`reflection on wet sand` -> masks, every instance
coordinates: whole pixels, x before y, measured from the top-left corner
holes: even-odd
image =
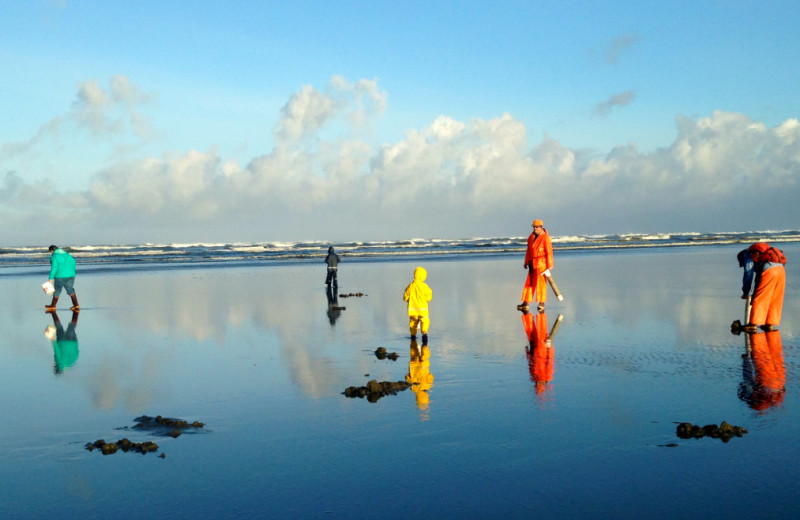
[[[65,330],[56,312],[51,312],[53,323],[47,327],[45,334],[52,343],[54,354],[54,365],[53,370],[56,375],[61,374],[67,368],[71,367],[77,362],[79,355],[79,348],[76,330],[79,314],[78,312],[72,312],[72,317],[70,322]]]
[[[528,341],[526,349],[531,380],[534,384],[536,394],[542,394],[551,387],[554,370],[554,350],[552,341],[563,319],[563,315],[559,314],[554,323],[552,331],[548,333],[547,315],[543,312],[534,315],[526,311],[522,311],[522,322]]]
[[[327,315],[331,326],[334,326],[341,313],[341,311],[346,309],[344,307],[340,307],[338,303],[338,295],[335,287],[333,288],[329,285],[326,290],[327,296],[328,305],[327,310]]]
[[[410,356],[408,373],[405,378],[406,382],[412,384],[411,389],[414,393],[416,397],[416,403],[419,409],[426,412],[421,419],[426,420],[429,418],[427,411],[429,406],[430,399],[429,390],[433,387],[434,377],[430,370],[430,351],[428,346],[427,337],[423,337],[422,346],[419,346],[414,336],[410,342]]]
[[[746,334],[746,353],[742,355],[743,363],[743,380],[739,387],[738,397],[746,402],[751,408],[762,412],[779,405],[784,401],[786,377],[781,336],[778,330],[752,334]]]

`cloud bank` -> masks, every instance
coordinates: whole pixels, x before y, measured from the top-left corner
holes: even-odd
[[[24,171],[0,171],[0,211],[9,231],[4,240],[10,244],[68,243],[213,242],[292,240],[371,240],[425,237],[518,236],[527,234],[531,218],[543,218],[554,235],[630,232],[800,229],[796,201],[800,196],[800,124],[793,118],[771,128],[742,114],[720,111],[695,119],[677,115],[675,140],[651,153],[641,153],[632,142],[603,153],[569,148],[547,135],[531,145],[524,124],[506,112],[494,118],[459,121],[442,114],[423,128],[407,130],[400,141],[376,144],[360,137],[359,128],[378,124],[389,98],[373,80],[352,82],[335,76],[322,90],[307,84],[288,99],[274,128],[274,148],[242,165],[219,156],[214,150],[190,150],[117,162],[95,172],[89,185],[56,194],[45,182],[25,182]],[[135,132],[131,117],[121,122],[109,114],[148,102],[148,97],[123,77],[116,77],[105,91],[92,81],[79,85],[76,104],[69,116],[90,132]],[[3,144],[4,153],[24,154],[39,139],[35,135],[23,144]],[[622,93],[606,102],[609,108],[629,102]],[[56,118],[42,128],[58,125]]]

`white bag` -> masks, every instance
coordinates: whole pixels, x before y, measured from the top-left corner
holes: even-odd
[[[53,283],[49,280],[44,283],[41,286],[44,292],[48,295],[52,295],[55,291],[55,289]]]

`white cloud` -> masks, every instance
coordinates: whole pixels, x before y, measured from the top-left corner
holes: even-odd
[[[628,90],[617,94],[611,95],[608,100],[597,105],[595,109],[595,115],[604,116],[614,107],[624,107],[631,103],[635,97],[635,92]]]
[[[0,148],[0,160],[14,158],[32,151],[41,146],[48,140],[58,140],[61,134],[70,132],[74,129],[88,129],[95,138],[107,139],[121,134],[129,130],[142,141],[153,135],[149,119],[134,108],[152,103],[152,98],[130,83],[127,77],[120,75],[110,77],[109,87],[105,90],[96,79],[76,84],[76,96],[70,111],[55,117],[39,128],[34,136],[22,142],[6,142]]]
[[[336,119],[343,118],[352,126],[361,126],[367,123],[370,119],[383,113],[386,107],[386,94],[378,89],[376,81],[362,79],[354,84],[339,76],[334,76],[325,91],[320,91],[309,85],[304,86],[290,98],[281,111],[282,116],[276,127],[275,134],[279,141],[296,140],[312,135]]]
[[[611,64],[615,64],[618,63],[620,55],[628,51],[632,47],[639,42],[641,38],[639,35],[631,34],[627,34],[614,39],[609,46],[606,55],[606,61]]]
[[[385,97],[373,82],[350,83],[335,77],[327,93],[305,86],[286,103],[279,126],[282,137],[274,149],[242,166],[211,151],[193,151],[119,163],[97,173],[87,191],[55,197],[67,206],[24,214],[24,202],[43,196],[45,189],[25,184],[18,175],[7,176],[0,194],[3,214],[34,229],[69,211],[80,215],[81,227],[96,233],[94,241],[237,241],[321,239],[394,239],[415,236],[450,236],[521,235],[532,215],[547,219],[554,234],[607,232],[699,230],[729,230],[800,227],[796,203],[800,190],[800,124],[793,118],[771,128],[742,114],[719,111],[697,120],[678,116],[675,142],[649,153],[641,153],[635,144],[620,146],[603,155],[569,148],[548,136],[531,146],[524,125],[508,113],[492,119],[455,120],[446,116],[436,117],[427,128],[408,130],[403,140],[377,146],[353,137],[348,126],[327,140],[320,132],[333,119],[353,124],[352,114],[363,112],[371,118],[384,109]],[[86,104],[102,105],[114,97],[86,85]]]

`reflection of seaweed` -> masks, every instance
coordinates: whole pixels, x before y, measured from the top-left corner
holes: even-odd
[[[169,436],[175,438],[181,435],[183,430],[196,429],[203,428],[204,423],[196,421],[190,424],[186,421],[181,419],[165,418],[159,415],[154,418],[149,416],[143,415],[134,420],[138,422],[132,428],[152,431],[152,434],[156,436]]]
[[[137,424],[132,427],[134,429],[151,431],[152,435],[176,438],[181,435],[183,431],[188,430],[193,431],[204,427],[204,423],[197,421],[191,423],[181,419],[165,418],[159,415],[154,418],[146,415],[136,418]],[[151,441],[140,443],[134,442],[124,438],[108,444],[104,439],[99,439],[93,443],[87,443],[84,448],[90,451],[98,449],[106,456],[115,453],[120,449],[124,452],[146,453],[158,451],[159,445]],[[119,430],[129,430],[127,426]],[[160,458],[165,458],[163,451]]]
[[[739,426],[731,425],[724,420],[719,426],[713,424],[704,426],[694,425],[690,423],[680,423],[677,428],[677,436],[683,439],[698,438],[707,437],[718,438],[727,443],[732,437],[741,437],[749,431],[744,428]]]
[[[357,293],[339,294],[339,297],[343,298],[356,297],[360,297],[367,296],[366,294],[359,292]]]
[[[100,449],[103,455],[109,455],[115,453],[120,449],[125,452],[131,451],[144,454],[157,451],[160,447],[156,443],[149,441],[142,443],[135,443],[126,438],[124,438],[112,443],[107,443],[102,438],[92,443],[86,443],[85,448],[90,451],[96,449]],[[161,458],[165,458],[165,454],[162,451]]]
[[[398,354],[396,352],[388,353],[384,347],[378,347],[375,352],[377,359],[382,360],[387,358],[395,362],[398,358]]]
[[[395,395],[399,392],[405,390],[412,385],[406,381],[388,382],[390,381],[379,382],[376,380],[370,380],[366,386],[357,387],[353,386],[346,388],[344,392],[345,396],[351,398],[362,398],[366,397],[369,402],[374,402],[387,395]]]

